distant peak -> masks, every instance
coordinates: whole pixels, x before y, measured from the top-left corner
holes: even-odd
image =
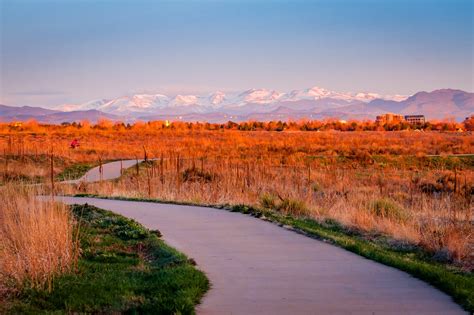
[[[145,115],[161,113],[179,114],[186,113],[214,113],[221,112],[242,115],[257,112],[273,111],[282,106],[290,110],[294,110],[300,106],[304,109],[316,106],[314,110],[330,110],[334,112],[345,106],[357,106],[364,109],[364,104],[369,104],[373,107],[383,103],[389,106],[398,106],[391,101],[400,103],[405,101],[428,100],[432,98],[445,99],[454,99],[458,102],[462,102],[467,97],[473,95],[462,91],[449,88],[436,90],[431,92],[419,92],[409,98],[403,94],[385,95],[369,91],[341,92],[335,91],[318,86],[314,86],[306,89],[298,89],[287,92],[263,88],[252,88],[241,91],[230,92],[226,93],[219,90],[210,93],[200,94],[180,94],[170,97],[164,94],[142,93],[118,97],[114,99],[99,99],[80,104],[64,104],[58,109],[66,111],[89,110],[96,110],[112,114],[134,115],[136,114]]]
[[[318,92],[328,92],[330,91],[326,89],[318,86],[314,86],[309,89],[307,90]]]

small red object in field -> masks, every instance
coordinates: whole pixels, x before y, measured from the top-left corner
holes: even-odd
[[[78,140],[76,139],[75,139],[71,142],[70,147],[70,148],[75,149],[75,148],[80,146],[80,144]]]

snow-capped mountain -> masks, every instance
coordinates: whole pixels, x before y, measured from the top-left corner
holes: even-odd
[[[141,113],[151,111],[168,106],[170,100],[167,96],[159,94],[154,95],[138,94],[131,96],[124,96],[109,100],[105,99],[94,100],[80,104],[65,104],[58,107],[57,110],[68,111],[91,110],[98,110],[109,113],[127,114],[136,112],[137,113]]]
[[[237,105],[244,105],[249,103],[264,104],[270,104],[282,99],[286,96],[286,94],[274,90],[260,89],[251,89],[243,92],[238,95],[237,99],[233,102]]]
[[[374,93],[361,92],[357,93],[343,93],[331,91],[317,86],[312,88],[287,92],[265,89],[252,89],[227,93],[219,91],[205,95],[178,95],[171,97],[161,94],[140,94],[129,96],[123,96],[109,100],[105,99],[95,100],[81,104],[66,104],[59,106],[58,110],[68,111],[89,110],[95,109],[106,113],[133,116],[147,114],[166,114],[210,113],[216,111],[243,114],[254,112],[266,112],[274,110],[283,105],[298,109],[303,101],[314,101],[320,106],[336,107],[348,105],[357,102],[368,102],[377,99],[400,101],[406,99],[408,96],[385,96]]]
[[[389,112],[407,115],[416,114],[423,114],[429,119],[439,119],[452,118],[461,121],[474,113],[474,93],[451,89],[443,89],[430,92],[419,92],[409,97],[397,95],[385,96],[374,93],[340,93],[317,87],[308,89],[296,90],[286,93],[265,89],[253,89],[228,93],[220,91],[203,95],[178,95],[171,97],[161,94],[141,94],[119,97],[115,99],[101,99],[79,104],[66,104],[55,110],[28,106],[22,107],[13,107],[0,105],[0,121],[13,121],[34,119],[39,122],[58,123],[69,121],[80,121],[84,119],[94,122],[103,119],[132,122],[138,119],[146,121],[153,120],[173,120],[219,122],[257,120],[321,119],[325,118],[350,119],[375,119],[376,115]]]

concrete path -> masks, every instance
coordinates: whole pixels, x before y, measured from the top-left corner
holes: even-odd
[[[107,180],[114,179],[120,177],[121,165],[123,169],[131,167],[135,165],[137,160],[124,160],[122,161],[117,161],[106,163],[102,165],[102,179],[101,177],[100,166],[95,167],[88,171],[85,175],[78,179],[74,180],[69,180],[63,181],[60,183],[69,183],[92,182],[96,182],[102,180]],[[139,158],[138,162],[142,162],[143,160]]]
[[[78,203],[88,203],[132,218],[152,229],[160,229],[166,242],[196,260],[198,267],[206,273],[213,286],[196,310],[200,314],[444,314],[462,314],[463,310],[446,295],[431,286],[400,271],[374,262],[320,241],[312,239],[250,216],[211,208],[125,201],[105,200],[88,198],[62,197],[63,201],[69,204]]]

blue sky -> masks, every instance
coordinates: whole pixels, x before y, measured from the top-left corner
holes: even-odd
[[[474,91],[474,29],[472,0],[394,0],[230,1],[57,0],[53,1],[31,0],[0,0],[1,19],[0,104],[52,106],[64,103],[76,103],[98,98],[109,98],[134,93],[202,93],[217,90],[237,90],[256,87],[283,90],[300,89],[316,85],[338,91],[370,91],[388,94],[410,94],[418,91],[449,87]]]

